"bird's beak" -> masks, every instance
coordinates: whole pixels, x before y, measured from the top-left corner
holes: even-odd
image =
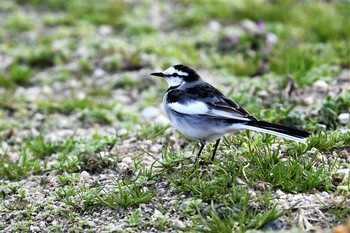
[[[150,74],[154,76],[165,77],[164,73],[160,72],[156,72],[158,73],[152,73]]]

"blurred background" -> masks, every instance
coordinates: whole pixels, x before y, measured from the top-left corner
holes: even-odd
[[[1,0],[0,5],[0,74],[1,116],[0,129],[12,132],[11,129],[30,129],[27,134],[50,131],[53,138],[57,138],[57,132],[76,129],[87,129],[112,126],[125,132],[140,124],[144,119],[148,122],[168,123],[161,113],[161,99],[167,87],[164,81],[150,76],[150,72],[162,70],[172,65],[182,63],[195,69],[209,82],[215,85],[250,111],[263,119],[315,130],[319,124],[325,129],[336,128],[339,123],[338,115],[348,111],[349,104],[344,83],[348,78],[350,62],[349,49],[350,27],[349,19],[350,3],[344,0],[324,1],[271,0],[227,1],[198,1],[176,0],[172,1],[92,0]],[[305,115],[296,114],[294,110]]]

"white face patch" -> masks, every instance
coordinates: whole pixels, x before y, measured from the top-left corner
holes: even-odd
[[[179,77],[166,77],[165,79],[167,82],[169,87],[179,86],[183,81],[183,79]]]
[[[208,113],[208,109],[209,110],[206,104],[202,102],[196,101],[194,101],[187,104],[188,105],[181,104],[177,102],[171,103],[168,104],[169,108],[170,108],[177,112],[185,114],[190,114],[188,115],[195,114],[204,114]]]
[[[163,72],[164,74],[170,76],[176,73],[177,74],[183,76],[188,76],[188,73],[186,72],[180,71],[176,69],[172,66],[173,67],[170,67]]]

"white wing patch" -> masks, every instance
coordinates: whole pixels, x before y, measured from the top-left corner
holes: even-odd
[[[176,69],[172,66],[173,67],[170,67],[163,72],[165,75],[169,75],[170,76],[176,73],[179,75],[184,76],[188,76],[188,73],[186,72],[180,71]]]
[[[244,117],[239,116],[233,113],[228,112],[214,109],[213,108],[210,112],[210,115],[213,116],[223,117],[231,119],[244,120],[246,121],[250,119],[248,119]]]
[[[178,103],[179,102],[170,103],[168,104],[169,108],[170,108],[177,112],[185,114],[190,114],[188,115],[195,114],[208,114],[208,110],[209,110],[206,104],[202,102],[196,101],[192,102],[191,102],[186,105]]]
[[[168,107],[177,112],[185,114],[194,115],[204,115],[212,117],[220,117],[224,118],[241,120],[248,121],[249,119],[237,115],[233,113],[228,112],[214,109],[209,109],[209,108],[205,103],[198,101],[192,101],[194,102],[189,102],[187,105],[178,103],[179,102],[170,103],[169,102]]]

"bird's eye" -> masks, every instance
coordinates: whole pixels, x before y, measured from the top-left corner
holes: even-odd
[[[176,73],[173,74],[174,77],[178,77],[179,75]]]

